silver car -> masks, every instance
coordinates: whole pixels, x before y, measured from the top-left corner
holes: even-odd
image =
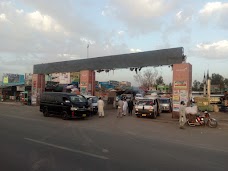
[[[172,103],[170,98],[160,98],[159,100],[160,102],[161,110],[164,111],[168,112],[172,112]]]

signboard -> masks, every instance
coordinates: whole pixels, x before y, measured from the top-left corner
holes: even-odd
[[[13,85],[17,85],[24,84],[24,75],[15,74],[7,73],[3,73],[3,79],[2,79],[3,81],[3,85],[10,85],[8,86]]]
[[[57,82],[60,84],[70,84],[71,82],[70,77],[70,73],[53,73],[52,75],[51,73],[50,80],[50,81]]]
[[[187,90],[180,90],[180,101],[184,101],[185,103],[186,105],[188,101],[188,94]]]
[[[59,76],[59,83],[62,84],[70,84],[70,73],[60,73]]]
[[[174,104],[173,107],[173,111],[179,112],[180,108],[180,104]]]
[[[25,73],[25,86],[31,86],[32,84],[32,74],[30,73]]]
[[[79,82],[80,78],[80,72],[74,72],[70,73],[71,84],[73,82]]]
[[[17,87],[17,91],[25,91],[25,86],[17,86],[16,89]]]
[[[174,88],[177,89],[187,89],[187,81],[174,81]]]
[[[173,93],[173,111],[174,111],[178,112],[180,107],[180,91],[178,90],[174,90]]]
[[[33,96],[37,96],[37,90],[38,84],[37,83],[38,79],[38,75],[37,74],[33,74],[32,77],[32,94]]]

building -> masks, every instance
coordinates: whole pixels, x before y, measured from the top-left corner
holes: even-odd
[[[109,84],[113,86],[114,88],[119,87],[119,83],[120,85],[119,81],[111,80],[110,79]]]
[[[118,84],[122,87],[131,87],[131,82],[126,81],[122,81]]]
[[[32,74],[27,74],[23,75],[17,74],[8,73],[4,73],[2,79],[0,86],[0,93],[1,99],[8,100],[16,100],[16,97],[19,97],[20,93],[22,93],[22,92],[27,94],[31,93],[32,81]]]

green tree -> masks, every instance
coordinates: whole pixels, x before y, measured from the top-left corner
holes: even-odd
[[[224,85],[228,86],[228,79],[226,77],[224,80]]]
[[[199,91],[201,88],[201,83],[199,81],[195,80],[194,80],[192,88],[193,91]]]
[[[211,84],[214,85],[219,85],[220,89],[220,92],[224,87],[224,77],[219,74],[213,73],[211,79]]]
[[[219,85],[224,83],[224,77],[219,74],[213,73],[211,79],[211,84],[214,85]]]

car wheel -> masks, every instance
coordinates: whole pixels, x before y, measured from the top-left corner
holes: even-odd
[[[64,120],[68,120],[69,118],[69,117],[66,111],[64,111],[62,115],[62,119]]]
[[[44,117],[48,117],[49,115],[48,110],[49,109],[45,108],[43,110],[43,115]]]

